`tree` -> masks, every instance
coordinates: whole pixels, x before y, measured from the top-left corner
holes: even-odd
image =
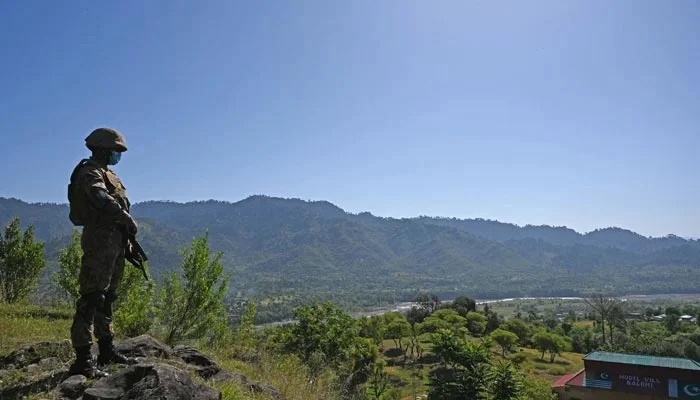
[[[613,344],[613,335],[614,329],[618,329],[624,332],[626,331],[626,321],[624,312],[620,304],[616,302],[610,308],[609,312],[608,317],[610,336],[610,343]]]
[[[572,342],[573,351],[579,353],[588,353],[594,350],[596,346],[596,342],[594,339],[594,335],[593,328],[589,326],[578,325],[574,325],[571,330],[569,334]]]
[[[551,387],[551,382],[541,378],[525,375],[522,380],[522,384],[521,395],[523,399],[532,400],[555,400],[558,398],[557,394],[553,393]]]
[[[403,314],[399,312],[390,312],[385,314],[384,314],[386,330],[385,331],[385,338],[394,340],[395,346],[401,350],[403,350],[402,341],[403,338],[410,335],[411,331],[411,326],[408,322]]]
[[[487,317],[487,320],[485,330],[486,333],[490,333],[499,328],[500,324],[500,320],[497,313],[495,312],[490,312]]]
[[[680,322],[679,320],[681,315],[679,310],[675,307],[668,307],[666,310],[666,316],[664,320],[664,323],[667,329],[673,334],[677,333],[680,326]]]
[[[315,303],[298,307],[294,311],[294,317],[298,322],[288,327],[281,328],[280,339],[283,351],[298,355],[302,360],[309,367],[312,379],[327,367],[333,368],[338,375],[341,385],[346,392],[354,390],[359,384],[365,382],[372,375],[373,367],[379,356],[377,346],[372,343],[370,339],[358,337],[359,328],[355,319],[329,302],[320,304]]]
[[[140,271],[127,262],[121,282],[118,288],[118,297],[114,307],[114,323],[116,331],[121,335],[132,337],[146,333],[152,325],[153,303],[154,290],[152,285],[145,281]],[[75,304],[80,296],[79,289],[79,277],[83,252],[81,246],[81,232],[74,229],[70,244],[59,251],[59,269],[51,275],[51,279],[56,287],[60,290],[61,295],[66,302]],[[146,264],[143,268],[149,268]]]
[[[427,293],[422,293],[413,301],[417,303],[430,314],[434,313],[438,309],[440,305],[440,301],[438,296]]]
[[[431,376],[429,398],[431,400],[472,399],[482,398],[486,391],[488,378],[488,369],[491,359],[489,348],[489,341],[478,343],[471,342],[449,330],[441,330],[431,335],[430,339],[433,346],[433,352],[442,358],[445,366],[444,371],[438,371]]]
[[[518,337],[514,333],[501,329],[497,329],[491,333],[490,337],[501,347],[502,351],[502,356],[505,357],[507,353],[511,352],[512,348],[518,343]]]
[[[451,330],[455,331],[466,325],[466,319],[460,316],[456,311],[449,309],[441,309],[436,311],[431,315],[425,319],[422,325],[423,332],[436,332],[441,329]]]
[[[522,345],[527,345],[529,340],[531,336],[531,331],[527,323],[520,319],[511,319],[502,324],[500,328],[514,333],[518,336],[519,340]]]
[[[69,245],[59,251],[59,269],[51,274],[51,279],[55,286],[59,289],[60,297],[69,304],[74,305],[80,296],[78,279],[82,260],[83,252],[81,246],[81,233],[77,230],[73,230],[71,241]]]
[[[465,317],[470,312],[476,311],[476,304],[475,300],[469,297],[465,296],[458,296],[455,300],[450,306],[462,316]]]
[[[467,323],[467,328],[472,334],[477,336],[483,334],[486,328],[487,319],[481,314],[477,312],[469,312],[466,317]]]
[[[4,236],[0,238],[0,298],[7,303],[16,303],[26,298],[36,285],[41,272],[45,266],[46,262],[43,256],[44,245],[40,242],[35,242],[34,235],[34,227],[30,225],[24,232],[21,231],[19,218],[15,218],[5,227]]]
[[[488,374],[488,390],[491,395],[491,400],[516,400],[520,398],[520,394],[523,385],[517,371],[510,362],[502,362],[492,366]]]
[[[538,332],[533,336],[532,341],[536,348],[542,351],[542,359],[544,359],[545,352],[550,352],[550,362],[554,363],[555,357],[567,348],[567,343],[564,338],[556,334],[545,332]]]
[[[364,317],[359,320],[359,334],[361,337],[370,338],[377,346],[381,346],[384,338],[385,337],[386,327],[383,316],[373,316],[369,317]]]
[[[185,339],[196,339],[207,338],[211,340],[217,340],[223,337],[227,328],[227,319],[223,303],[223,298],[227,288],[228,278],[223,275],[223,266],[220,261],[222,255],[221,251],[212,255],[209,247],[208,232],[203,237],[194,239],[190,248],[183,250],[182,276],[175,273],[166,278],[158,298],[157,312],[160,322],[165,329],[165,343],[172,344]]]
[[[600,316],[600,324],[602,332],[603,338],[603,343],[604,345],[606,340],[605,327],[605,322],[608,318],[610,311],[614,307],[616,303],[616,299],[612,297],[601,294],[594,294],[589,297],[584,299],[584,301],[591,311],[595,313]]]

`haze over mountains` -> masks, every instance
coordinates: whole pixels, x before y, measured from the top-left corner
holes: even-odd
[[[574,295],[603,290],[620,294],[697,292],[700,287],[700,241],[673,236],[650,238],[619,228],[606,228],[583,234],[565,227],[519,226],[490,220],[419,217],[410,219],[381,218],[367,213],[351,214],[328,202],[253,196],[235,203],[212,201],[186,203],[146,202],[134,205],[133,213],[140,223],[140,238],[151,259],[150,265],[155,276],[175,270],[180,262],[178,250],[188,245],[192,238],[209,232],[212,249],[223,252],[226,269],[232,275],[231,294],[266,299],[271,304],[307,301],[312,297],[357,305],[374,305],[385,302],[409,299],[419,291],[428,290],[445,298],[465,294],[480,298],[534,295]],[[47,242],[46,257],[55,261],[57,250],[66,244],[71,231],[66,205],[28,203],[15,199],[0,198],[0,223],[5,224],[14,216],[20,217],[23,225],[34,224],[38,238]]]

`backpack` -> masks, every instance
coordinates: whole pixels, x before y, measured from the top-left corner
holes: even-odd
[[[68,186],[68,198],[70,211],[69,216],[70,221],[76,226],[84,226],[90,219],[90,208],[87,197],[84,192],[81,191],[75,180],[78,172],[82,167],[88,164],[94,164],[94,162],[88,159],[83,159],[78,164],[73,171],[71,175],[70,182]]]

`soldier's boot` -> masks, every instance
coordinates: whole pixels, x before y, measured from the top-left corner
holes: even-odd
[[[98,366],[104,366],[111,363],[122,364],[132,364],[136,363],[136,359],[128,357],[123,354],[119,352],[114,348],[112,338],[106,338],[102,339],[98,339],[99,354],[97,360]]]
[[[87,346],[75,347],[76,359],[69,369],[69,375],[82,375],[89,379],[94,378],[99,378],[108,376],[109,374],[99,369],[94,365],[90,351],[91,346]]]

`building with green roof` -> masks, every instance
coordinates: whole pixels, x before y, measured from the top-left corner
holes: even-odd
[[[642,400],[679,399],[700,400],[700,363],[689,359],[596,351],[584,356],[584,369],[575,374],[560,378],[553,387],[553,391],[558,394],[560,400]]]

